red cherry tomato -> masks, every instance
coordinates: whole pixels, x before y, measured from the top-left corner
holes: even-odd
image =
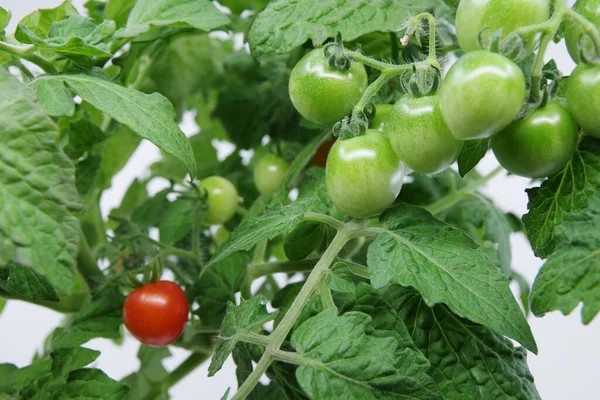
[[[186,295],[176,283],[168,281],[160,281],[148,284],[136,289],[126,298],[123,309],[123,318],[125,326],[133,336],[143,343],[152,346],[165,346],[174,342],[182,333],[188,320],[189,307]]]
[[[331,148],[335,142],[335,139],[329,139],[320,145],[320,146],[315,153],[312,160],[313,166],[325,168],[328,155]]]

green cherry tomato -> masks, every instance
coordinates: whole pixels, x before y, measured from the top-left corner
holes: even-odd
[[[517,28],[546,21],[549,17],[550,11],[550,0],[462,0],[459,4],[456,15],[456,31],[459,44],[464,51],[468,52],[481,49],[478,38],[480,31],[485,28],[482,37],[483,45],[487,44],[495,32],[502,28],[502,37],[506,36]],[[533,51],[533,34],[531,38],[525,38],[529,48]]]
[[[422,97],[414,97],[406,95],[398,100],[392,110],[385,126],[384,131],[399,159],[412,169],[418,172],[429,174],[439,172],[448,168],[458,158],[464,143],[453,136],[442,117],[439,105],[439,97],[435,95]]]
[[[228,180],[219,176],[212,176],[202,180],[199,186],[201,191],[206,191],[207,196],[206,200],[208,207],[204,215],[204,222],[211,224],[221,224],[229,220],[235,213],[238,203],[238,194],[234,185]]]
[[[513,121],[521,109],[526,93],[524,75],[517,65],[508,59],[498,54],[485,51],[474,51],[463,56],[449,69],[442,83],[440,94],[440,106],[443,117],[451,132],[457,139],[466,140],[488,137],[500,131]]]
[[[580,51],[580,40],[583,40],[583,43],[590,52],[593,52],[593,46],[591,42],[587,42],[589,38],[582,37],[584,32],[579,24],[569,21],[564,23],[565,31],[565,37],[568,51],[572,59],[577,63],[581,62]],[[594,24],[598,28],[600,28],[600,0],[577,0],[572,9]]]
[[[300,114],[309,121],[321,124],[329,124],[340,120],[351,112],[353,106],[360,100],[368,84],[368,76],[362,63],[352,62],[350,69],[346,71],[330,68],[322,48],[317,48],[308,53],[297,63],[291,74],[289,84],[289,93],[293,104]]]
[[[491,146],[497,159],[506,170],[516,175],[533,178],[541,178],[553,175],[561,171],[572,157],[576,150],[578,133],[578,127],[568,111],[557,102],[552,102],[546,106],[536,110],[525,119],[516,121],[511,124],[501,132],[491,138]]]
[[[569,111],[581,128],[587,133],[595,137],[600,138],[600,65],[592,65],[582,64],[577,66],[567,81],[566,97]]]
[[[260,159],[254,169],[254,180],[257,190],[264,195],[276,192],[281,186],[289,168],[289,163],[285,160],[273,154],[267,154]]]
[[[327,161],[326,176],[327,190],[332,201],[341,211],[350,216],[360,218],[378,214],[391,205],[401,190],[404,174],[404,169],[388,140],[381,131],[370,129],[363,135],[348,139],[336,141],[331,150]]]
[[[375,116],[372,121],[372,129],[376,129],[384,132],[384,127],[392,110],[394,106],[390,104],[376,104],[376,111]]]

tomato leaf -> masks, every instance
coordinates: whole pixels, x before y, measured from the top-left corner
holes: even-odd
[[[59,297],[48,280],[41,275],[37,273],[32,269],[13,264],[9,264],[7,268],[0,269],[0,287],[10,292],[13,291],[24,297],[26,299],[32,301],[40,301],[59,302]]]
[[[127,126],[143,138],[147,139],[164,151],[177,157],[185,164],[190,174],[194,176],[196,172],[196,165],[193,152],[189,141],[174,120],[175,114],[173,107],[169,101],[161,95],[156,93],[148,95],[132,89],[128,89],[108,81],[96,77],[85,75],[59,75],[55,76],[44,76],[37,79],[62,81],[76,94],[117,121]]]
[[[35,95],[33,90],[21,84],[6,69],[0,68],[0,113],[4,118],[0,128],[0,145],[2,152],[0,167],[0,232],[0,268],[14,263],[23,268],[32,268],[47,279],[53,287],[69,294],[73,288],[75,259],[78,250],[79,224],[74,214],[81,206],[76,190],[73,164],[57,147],[58,131],[56,126],[34,101]]]
[[[79,346],[94,338],[100,338],[117,339],[121,337],[120,327],[122,323],[122,307],[124,299],[118,288],[113,286],[109,286],[99,292],[89,301],[84,305],[80,311],[72,318],[68,322],[65,326],[57,328],[52,334],[51,339],[52,348],[56,349]]]
[[[336,309],[330,309],[311,318],[294,331],[291,338],[291,344],[302,358],[303,365],[299,366],[296,372],[296,376],[300,385],[310,398],[332,398],[357,399],[398,398],[441,399],[431,379],[427,374],[429,364],[418,352],[400,347],[394,337],[382,337],[366,334],[372,320],[366,313],[350,312],[338,317]]]
[[[208,370],[210,376],[214,376],[220,369],[235,347],[239,340],[239,335],[247,333],[253,328],[261,325],[273,319],[274,315],[268,313],[265,305],[267,300],[260,296],[256,296],[248,300],[242,300],[239,307],[232,303],[228,302],[226,314],[222,324],[217,345]]]
[[[459,174],[463,177],[477,166],[486,154],[489,148],[489,139],[483,139],[477,140],[466,141],[458,159]]]
[[[235,295],[239,290],[246,274],[246,268],[249,261],[248,256],[242,253],[236,253],[223,260],[210,266],[188,292],[189,297],[197,300],[200,308],[194,312],[201,317],[200,318],[204,327],[208,328],[219,329],[227,310],[227,303],[235,301]]]
[[[223,14],[208,0],[138,0],[133,7],[128,17],[127,22],[125,27],[116,32],[116,37],[125,38],[135,37],[148,32],[153,29],[176,28],[178,30],[189,28],[205,31],[210,31],[226,24],[229,23],[229,18]]]
[[[51,27],[53,23],[64,19],[69,16],[75,16],[79,15],[76,9],[71,5],[71,1],[65,1],[55,8],[51,9],[40,9],[33,12],[24,17],[20,20],[15,33],[15,38],[20,41],[23,42],[27,40],[27,36],[20,29],[24,27],[35,35],[41,38],[47,38]]]
[[[8,24],[10,20],[11,15],[8,11],[1,7],[0,8],[0,38],[4,36],[5,32],[4,31]]]
[[[141,345],[137,355],[140,362],[140,367],[138,371],[122,379],[122,382],[129,386],[129,398],[134,399],[141,399],[150,397],[155,398],[160,398],[168,395],[168,391],[162,383],[163,380],[168,377],[169,373],[163,365],[163,360],[171,356],[171,353],[167,347],[153,347]]]
[[[432,6],[435,2],[424,0],[415,0],[399,2],[374,2],[366,0],[355,0],[342,2],[331,0],[311,0],[299,2],[292,0],[281,0],[276,2],[271,2],[256,18],[248,34],[248,41],[253,54],[257,56],[268,53],[287,53],[311,39],[314,47],[322,45],[329,38],[334,38],[339,31],[345,41],[357,39],[361,35],[376,31],[384,32],[395,31],[408,19],[409,15],[424,11]]]
[[[220,247],[204,270],[205,270],[212,264],[219,262],[235,252],[251,250],[257,243],[265,239],[272,239],[278,236],[287,234],[291,232],[303,221],[305,213],[310,210],[319,203],[317,199],[312,198],[307,200],[293,202],[285,206],[278,204],[268,207],[262,215],[245,219]]]
[[[382,214],[381,220],[390,230],[379,235],[369,247],[368,254],[368,266],[371,273],[371,280],[374,287],[381,288],[390,283],[398,283],[405,286],[416,288],[422,295],[428,305],[445,304],[455,313],[474,322],[482,324],[498,333],[506,335],[518,341],[534,353],[538,350],[529,326],[510,290],[508,279],[490,261],[483,251],[465,234],[438,220],[425,210],[414,206],[400,204]]]
[[[589,324],[600,310],[600,299],[598,295],[598,288],[600,284],[600,194],[594,198],[593,208],[571,216],[563,221],[558,230],[559,235],[569,239],[563,242],[548,259],[539,272],[534,283],[531,298],[531,307],[534,314],[540,316],[550,311],[559,310],[565,315],[570,314],[579,303],[583,302],[582,317],[584,324]]]
[[[117,28],[121,28],[126,25],[127,20],[132,9],[136,3],[136,0],[108,0],[105,6],[104,13],[104,18],[107,19],[114,20]]]
[[[375,290],[364,282],[357,289],[355,309],[371,314],[368,308],[375,298],[386,305],[386,311],[402,322],[395,322],[395,326],[410,333],[415,345],[431,362],[430,374],[445,399],[486,399],[511,397],[517,399],[540,399],[527,365],[527,353],[522,347],[515,348],[510,340],[482,326],[456,316],[446,306],[438,305],[431,307],[415,290],[395,285],[391,285],[379,290]]]
[[[600,141],[592,138],[586,138],[582,142],[578,151],[562,172],[544,181],[540,187],[527,190],[529,201],[528,207],[529,211],[523,218],[528,238],[536,255],[541,258],[547,258],[565,238],[558,233],[558,229],[564,220],[571,216],[587,209],[592,198],[600,193]]]

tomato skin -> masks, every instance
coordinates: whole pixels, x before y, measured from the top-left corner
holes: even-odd
[[[485,51],[474,51],[460,58],[448,71],[442,83],[440,93],[440,108],[444,119],[453,135],[459,140],[468,140],[488,137],[502,130],[516,118],[524,101],[526,93],[524,75],[517,65],[508,59],[498,54]]]
[[[550,16],[550,0],[461,0],[457,9],[456,20],[456,31],[459,44],[464,51],[468,52],[481,49],[478,40],[479,31],[486,28],[482,36],[483,44],[487,43],[498,29],[502,28],[502,37],[506,36],[519,27],[545,22]],[[529,49],[533,50],[532,37],[525,39]]]
[[[326,167],[327,158],[331,148],[335,142],[335,139],[329,139],[321,144],[315,153],[312,159],[313,166],[324,168]]]
[[[583,31],[579,24],[568,21],[564,23],[566,44],[569,54],[575,63],[581,63],[579,44],[579,41],[582,36]],[[600,28],[600,0],[577,0],[572,9],[594,24],[598,28]],[[590,43],[588,50],[593,51],[593,47]]]
[[[371,124],[372,128],[379,130],[383,132],[385,125],[388,120],[390,113],[394,107],[394,105],[388,104],[376,104],[376,112]]]
[[[385,135],[379,131],[370,129],[364,135],[344,140],[338,140],[331,149],[327,162],[326,173],[326,180],[328,192],[332,201],[341,211],[350,216],[360,218],[378,214],[391,205],[398,195],[402,186],[404,174],[404,167],[398,159]]]
[[[597,138],[600,138],[600,66],[594,65],[580,64],[575,69],[567,81],[566,97],[569,111],[580,127],[587,133]]]
[[[344,71],[330,68],[322,48],[318,48],[309,52],[297,63],[291,74],[289,84],[289,93],[293,104],[300,114],[309,121],[321,124],[329,124],[340,120],[349,114],[353,107],[360,99],[368,84],[368,77],[364,66],[357,62],[352,62],[349,71]]]
[[[515,121],[501,132],[491,138],[491,146],[497,159],[506,170],[516,175],[533,178],[542,178],[553,175],[561,171],[572,157],[576,151],[578,135],[578,127],[569,112],[557,102],[553,102],[542,108],[536,110],[523,120]]]
[[[267,154],[260,159],[255,167],[253,176],[256,188],[263,195],[276,192],[280,187],[284,180],[290,165],[287,161],[273,154]]]
[[[446,169],[456,161],[463,147],[463,141],[458,140],[453,136],[442,117],[439,105],[439,97],[436,95],[420,97],[407,96],[400,97],[396,103],[385,126],[384,131],[399,159],[412,169],[418,172],[429,174],[440,172]]]
[[[229,220],[235,214],[238,203],[238,195],[237,190],[231,182],[225,178],[218,176],[212,176],[202,180],[199,186],[201,191],[206,191],[207,196],[206,200],[208,207],[204,214],[204,222],[211,224],[221,224]]]
[[[123,308],[123,318],[125,326],[132,335],[142,343],[152,346],[165,346],[174,342],[182,333],[188,320],[189,307],[186,295],[176,283],[169,281],[159,281],[142,286],[136,289],[127,296]]]

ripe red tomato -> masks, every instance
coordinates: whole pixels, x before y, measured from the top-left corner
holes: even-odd
[[[143,343],[152,346],[165,346],[174,342],[182,333],[188,320],[189,307],[186,295],[176,283],[169,281],[160,281],[148,284],[136,289],[126,298],[123,309],[123,318],[125,326],[133,336]]]
[[[330,150],[334,143],[335,143],[335,139],[329,139],[320,145],[320,146],[315,153],[312,160],[313,166],[324,168],[326,167],[327,158]]]

